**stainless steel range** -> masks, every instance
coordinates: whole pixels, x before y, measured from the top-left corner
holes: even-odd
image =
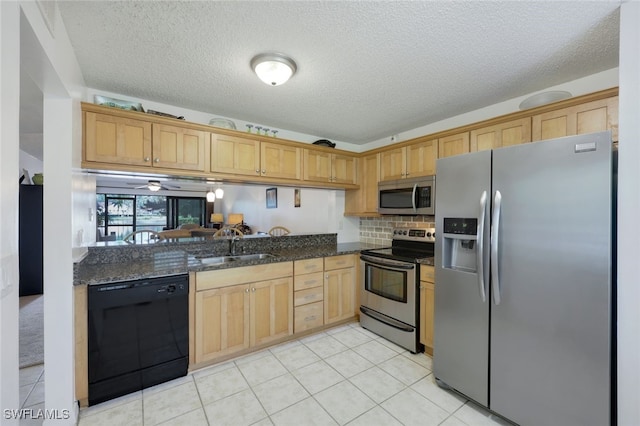
[[[392,246],[388,248],[366,250],[361,253],[362,282],[361,293],[360,322],[363,327],[415,353],[424,350],[419,342],[419,260],[434,257],[435,228],[394,228]]]

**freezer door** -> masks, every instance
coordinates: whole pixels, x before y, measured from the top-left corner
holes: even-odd
[[[611,134],[604,132],[535,143],[495,150],[493,154],[493,198],[499,192],[501,196],[497,241],[497,275],[499,279],[499,297],[491,297],[490,409],[521,425],[607,425],[610,417],[611,240],[612,203]]]
[[[436,378],[481,404],[488,406],[489,303],[488,294],[488,260],[486,255],[479,263],[475,255],[488,252],[489,228],[488,224],[489,202],[481,211],[481,199],[484,193],[487,200],[491,192],[491,151],[485,151],[437,160],[436,224],[437,234],[435,246],[435,282],[434,357],[434,373]],[[450,234],[447,238],[444,233],[444,218],[451,219],[461,219],[458,224],[468,224],[477,221],[477,228],[485,231],[474,242],[471,235]]]

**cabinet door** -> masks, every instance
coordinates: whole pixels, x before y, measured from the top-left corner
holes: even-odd
[[[304,180],[326,182],[330,182],[332,175],[331,158],[331,154],[327,152],[309,149],[304,149],[304,161],[303,165],[304,175]]]
[[[293,277],[285,277],[268,281],[257,282],[250,284],[251,288],[250,292],[251,296],[251,314],[250,318],[251,331],[250,336],[251,346],[262,344],[273,340],[291,335],[293,332]]]
[[[532,127],[532,139],[535,141],[608,130],[612,130],[613,142],[618,141],[618,96],[610,98],[603,99],[590,102],[533,116]]]
[[[380,153],[380,171],[379,175],[380,181],[391,180],[405,178],[406,172],[405,166],[406,162],[406,151],[404,147],[384,151]]]
[[[464,132],[466,133],[457,134],[438,139],[438,147],[439,153],[438,158],[440,158],[452,156],[467,153],[470,151],[469,140],[469,132]]]
[[[356,158],[348,155],[336,154],[332,154],[331,168],[332,172],[331,174],[332,178],[331,181],[335,183],[356,184],[357,173],[356,172]]]
[[[296,147],[274,144],[276,143],[261,142],[261,176],[271,178],[295,179],[298,180],[302,178],[301,169],[301,149]]]
[[[181,127],[162,124],[153,124],[153,166],[187,170],[205,171],[205,147],[209,142],[210,133]]]
[[[355,300],[355,268],[351,268],[339,269],[325,272],[324,301],[324,318],[325,324],[328,324],[345,319],[352,318],[355,314],[355,310],[354,306]]]
[[[152,141],[151,123],[149,122],[118,117],[90,112],[85,112],[85,160],[89,161],[142,166],[151,166]]]
[[[255,176],[260,176],[260,145],[259,141],[231,136],[212,134],[211,149],[211,164],[210,169],[212,172],[236,174]]]
[[[521,119],[499,124],[471,131],[470,136],[470,151],[473,152],[503,147],[531,142],[531,117]]]
[[[195,362],[198,363],[210,360],[220,356],[227,355],[249,347],[250,315],[249,305],[250,301],[249,285],[240,285],[196,292],[195,305],[196,312],[195,317]]]
[[[380,167],[378,154],[373,154],[358,159],[357,181],[360,187],[359,189],[349,190],[345,190],[345,215],[350,215],[377,214],[379,173]]]
[[[422,281],[420,283],[420,341],[425,347],[425,351],[430,354],[433,354],[433,348],[434,304],[434,285],[432,282]]]
[[[406,160],[407,164],[406,169],[406,177],[416,177],[432,175],[436,174],[436,160],[438,156],[438,142],[437,139],[418,143],[406,147]]]

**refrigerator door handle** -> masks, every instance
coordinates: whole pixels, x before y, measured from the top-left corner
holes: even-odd
[[[499,225],[501,209],[501,203],[502,197],[500,191],[496,190],[494,198],[493,212],[490,243],[491,247],[491,261],[492,291],[495,305],[500,305],[501,299],[499,277],[499,263],[498,259],[499,239]]]
[[[416,183],[413,188],[412,195],[412,205],[414,212],[417,212],[416,199],[416,195],[418,184]]]
[[[486,302],[486,296],[484,274],[484,238],[485,216],[487,196],[487,192],[483,190],[480,200],[480,215],[478,223],[476,240],[477,246],[477,265],[478,283],[480,295],[482,302]]]

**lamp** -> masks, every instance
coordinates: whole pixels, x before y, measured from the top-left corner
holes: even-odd
[[[243,214],[241,213],[230,213],[227,220],[229,225],[235,225],[241,223],[243,223]]]
[[[214,202],[216,198],[216,196],[213,190],[210,189],[206,194],[206,198],[207,202]]]
[[[210,222],[213,223],[222,223],[224,222],[223,215],[224,214],[218,213],[212,213],[210,217]]]
[[[224,195],[224,190],[222,188],[218,187],[215,191],[215,197],[219,199],[222,199]]]
[[[266,53],[255,56],[250,63],[251,67],[260,79],[266,84],[274,86],[280,85],[286,82],[296,71],[297,67],[294,61],[290,58],[284,55],[277,53]]]

